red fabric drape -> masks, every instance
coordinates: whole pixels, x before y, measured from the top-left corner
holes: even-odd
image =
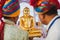
[[[4,23],[2,19],[2,15],[3,11],[2,13],[2,8],[6,0],[0,0],[0,40],[4,40]]]
[[[1,19],[0,22],[1,20],[0,27],[0,40],[4,40],[4,24],[5,24]]]
[[[30,6],[31,4],[34,8],[37,4],[37,1],[39,0],[30,0]]]
[[[30,5],[32,5],[34,7],[39,6],[42,1],[43,0],[30,0]]]

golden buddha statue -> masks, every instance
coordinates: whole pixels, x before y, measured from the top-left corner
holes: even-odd
[[[32,15],[31,17],[30,13],[29,15],[30,11],[28,7],[25,7],[23,10],[23,15],[24,16],[20,17],[20,27],[24,30],[28,31],[33,28],[35,23],[34,24],[34,19]]]

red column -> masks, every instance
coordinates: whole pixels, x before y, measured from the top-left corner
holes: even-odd
[[[3,14],[2,9],[2,8],[6,0],[0,0],[0,40],[4,40],[4,23],[1,18],[2,18],[2,12]]]
[[[2,16],[2,8],[6,0],[0,0],[0,19]]]

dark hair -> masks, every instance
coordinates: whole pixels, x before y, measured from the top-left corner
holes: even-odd
[[[55,15],[59,14],[57,12],[57,7],[54,5],[52,5],[50,9],[42,15],[46,15],[44,14],[48,15],[52,15],[57,14]]]

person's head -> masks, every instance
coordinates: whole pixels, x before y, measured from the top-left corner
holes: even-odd
[[[47,25],[52,19],[54,17],[57,15],[57,10],[55,5],[51,4],[47,3],[49,4],[40,4],[42,5],[34,9],[37,11],[37,12],[42,23]]]
[[[30,12],[30,9],[27,7],[26,6],[23,10],[24,16],[29,16]]]
[[[17,22],[18,16],[16,17],[8,17],[4,16],[4,18],[12,21],[15,23]]]
[[[16,23],[18,19],[18,17],[20,12],[18,10],[18,13],[3,13],[3,17],[6,19],[10,20]]]
[[[14,2],[9,4],[9,2],[8,2],[4,5],[2,11],[3,9],[3,17],[7,18],[6,17],[9,19],[13,20],[12,19],[15,21],[15,17],[16,18],[19,16],[20,12],[20,6],[18,2],[18,0],[14,1],[14,0],[11,1]],[[17,5],[16,3],[17,1]],[[15,5],[12,5],[13,4]],[[10,6],[7,6],[8,5]]]

